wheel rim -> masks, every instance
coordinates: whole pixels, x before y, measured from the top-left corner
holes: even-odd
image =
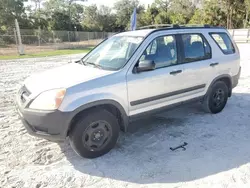
[[[225,97],[225,93],[222,89],[218,89],[214,92],[213,97],[213,106],[217,108],[221,107],[221,105],[223,105]]]
[[[105,147],[111,139],[112,133],[111,125],[108,122],[100,120],[95,122],[94,122],[89,125],[83,134],[82,139],[84,146],[90,150],[91,151],[98,151]]]

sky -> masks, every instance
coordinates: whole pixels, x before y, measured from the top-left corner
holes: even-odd
[[[113,7],[114,3],[119,0],[86,0],[88,1],[80,4],[89,5],[96,4],[98,6],[103,5],[111,7]],[[145,5],[146,8],[147,6],[147,5],[151,4],[155,1],[153,0],[138,0],[140,1],[140,4]],[[25,6],[31,5],[33,5],[35,4],[29,1],[25,3],[24,2]]]

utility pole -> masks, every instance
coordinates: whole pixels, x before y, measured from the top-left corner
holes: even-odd
[[[42,1],[38,0],[38,19],[39,23],[38,32],[38,44],[40,47],[41,39],[41,27],[40,24],[41,26],[40,22],[41,24],[40,17],[40,6],[41,2]]]
[[[19,55],[24,55],[24,48],[22,42],[20,31],[19,24],[17,20],[18,19],[15,19],[15,23],[17,35],[18,43],[18,49]]]

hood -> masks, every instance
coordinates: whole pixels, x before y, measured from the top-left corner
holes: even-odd
[[[69,63],[69,64],[55,68],[36,74],[32,75],[26,79],[24,83],[28,90],[33,94],[38,94],[44,91],[52,89],[61,88],[67,88],[71,86],[77,85],[77,84],[91,80],[113,73],[113,71],[109,71],[96,68],[95,68],[91,66],[85,66],[80,64],[74,63]]]

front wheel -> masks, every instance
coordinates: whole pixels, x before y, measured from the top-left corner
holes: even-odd
[[[203,107],[205,111],[211,113],[215,114],[221,112],[224,108],[227,102],[229,94],[229,89],[225,82],[221,81],[217,81],[217,82],[212,85],[212,86],[208,91],[204,99],[203,103]]]
[[[92,111],[86,113],[86,115],[79,119],[75,125],[69,136],[71,145],[74,151],[81,156],[87,158],[95,158],[103,155],[109,152],[115,145],[117,141],[119,134],[119,125],[117,120],[115,116],[109,112],[103,109],[102,109]]]

